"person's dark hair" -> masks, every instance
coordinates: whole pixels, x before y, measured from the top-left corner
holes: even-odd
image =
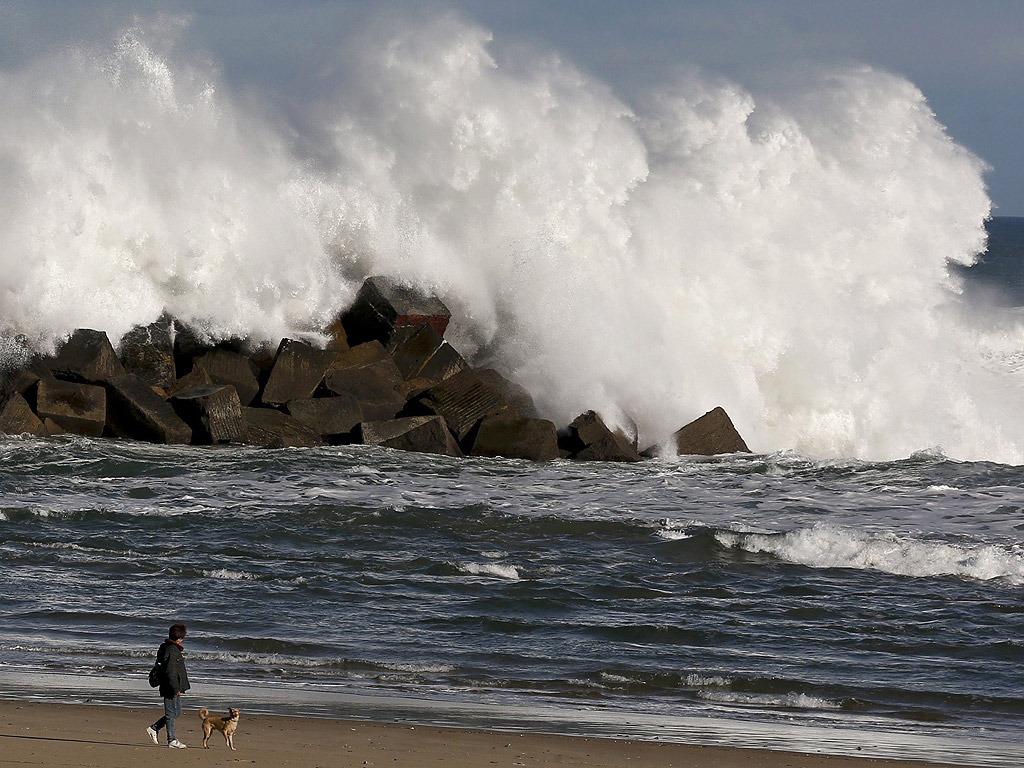
[[[179,640],[185,637],[187,632],[186,627],[184,624],[177,623],[172,625],[169,629],[168,636],[171,640]]]

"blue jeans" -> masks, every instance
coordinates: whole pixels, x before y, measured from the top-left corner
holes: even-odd
[[[166,726],[167,732],[167,741],[170,743],[175,740],[175,719],[182,714],[182,709],[181,696],[177,695],[170,698],[163,699],[164,705],[164,715],[152,726],[154,730],[159,732],[160,729]]]

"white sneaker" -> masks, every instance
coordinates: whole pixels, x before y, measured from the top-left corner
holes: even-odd
[[[181,749],[187,748],[187,745],[176,739],[168,743],[168,747],[172,748]]]
[[[158,736],[157,731],[150,726],[146,728],[146,732],[154,744],[159,744]]]

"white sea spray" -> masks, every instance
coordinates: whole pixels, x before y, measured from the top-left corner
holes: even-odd
[[[563,424],[592,407],[613,422],[628,413],[650,443],[717,404],[725,406],[754,450],[795,449],[814,456],[900,457],[933,445],[958,458],[1024,462],[1024,409],[1019,404],[1019,366],[1009,364],[1024,335],[1016,320],[976,324],[957,307],[958,286],[948,264],[970,264],[985,245],[983,222],[990,212],[981,160],[951,140],[918,88],[899,76],[863,67],[819,71],[773,92],[753,93],[737,83],[689,74],[647,95],[617,94],[554,54],[524,54],[456,15],[442,15],[427,23],[339,34],[339,62],[301,125],[288,125],[230,90],[216,69],[173,43],[189,29],[175,20],[124,29],[112,40],[49,51],[0,76],[0,266],[0,326],[46,348],[77,327],[103,328],[114,338],[167,310],[217,336],[246,335],[269,340],[314,329],[350,302],[365,274],[381,273],[435,290],[454,310],[451,341],[475,362],[493,364],[533,392],[544,414]]]

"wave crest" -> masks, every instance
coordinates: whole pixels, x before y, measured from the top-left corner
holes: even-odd
[[[1024,585],[1024,552],[1018,547],[1006,547],[990,544],[958,544],[901,536],[891,532],[874,533],[826,524],[817,524],[811,527],[783,533],[751,533],[720,531],[715,533],[715,539],[723,546],[753,553],[766,553],[786,561],[818,568],[856,568],[912,577],[953,576],[984,581],[1001,580],[1012,586]]]
[[[756,95],[735,83],[692,75],[630,102],[552,53],[538,56],[502,47],[489,32],[452,14],[424,23],[339,35],[339,65],[292,125],[232,94],[215,68],[157,40],[189,33],[179,20],[127,30],[111,42],[48,53],[0,76],[0,170],[0,265],[3,269],[0,325],[46,346],[76,327],[100,327],[115,337],[167,310],[217,336],[244,335],[267,340],[311,331],[348,303],[365,274],[383,273],[436,290],[455,312],[451,338],[474,362],[495,365],[532,391],[546,414],[562,424],[593,407],[614,424],[628,411],[650,443],[717,404],[724,405],[755,450],[796,449],[811,455],[893,458],[936,444],[955,457],[1024,462],[1024,411],[1017,405],[1015,372],[993,367],[990,351],[1020,346],[1020,327],[980,331],[958,313],[949,263],[969,264],[984,246],[989,209],[981,161],[951,140],[916,87],[899,77],[865,67],[810,73],[803,82]]]

